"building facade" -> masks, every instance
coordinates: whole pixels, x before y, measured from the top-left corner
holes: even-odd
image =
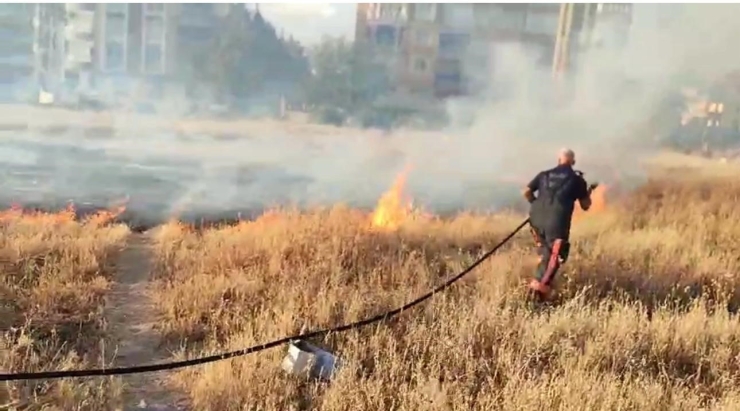
[[[630,5],[573,4],[482,4],[364,3],[357,6],[356,40],[372,44],[389,65],[397,88],[417,94],[434,94],[437,98],[465,94],[480,87],[484,77],[497,69],[497,63],[506,58],[507,46],[516,44],[537,67],[555,72],[577,69],[577,56],[581,50],[591,44],[592,33],[600,20],[609,21],[619,30],[602,30],[611,34],[629,27],[631,9]]]
[[[237,6],[230,4],[191,3],[181,4],[145,3],[61,3],[57,4],[0,4],[0,32],[4,40],[0,44],[0,100],[35,100],[41,90],[73,99],[75,95],[94,94],[107,100],[152,98],[162,94],[163,86],[181,80],[194,58],[194,51],[209,46],[220,28],[220,21]]]
[[[0,5],[0,30],[3,40],[0,44],[0,101],[26,101],[33,100],[40,90],[48,90],[60,82],[63,72],[64,56],[62,48],[63,44],[64,13],[63,4],[39,4],[5,3]]]

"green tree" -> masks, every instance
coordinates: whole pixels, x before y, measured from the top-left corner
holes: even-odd
[[[212,46],[195,54],[193,65],[197,82],[210,85],[217,96],[223,99],[249,97],[263,93],[285,94],[292,89],[299,89],[308,75],[308,63],[301,46],[295,41],[286,41],[277,36],[274,27],[257,12],[253,16],[245,9],[237,9],[228,14],[222,22],[222,26],[215,38]]]
[[[326,117],[326,121],[334,123],[341,123],[340,116],[344,117],[364,111],[371,110],[372,105],[378,97],[387,92],[389,88],[388,73],[385,65],[376,59],[372,49],[363,43],[351,43],[342,38],[338,39],[325,38],[320,44],[313,48],[311,55],[312,65],[312,76],[306,92],[308,102],[320,116]]]

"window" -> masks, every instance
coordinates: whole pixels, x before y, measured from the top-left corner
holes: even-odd
[[[431,22],[436,21],[436,4],[422,3],[414,4],[414,19],[420,21],[424,21]]]
[[[145,43],[161,43],[164,39],[164,23],[162,17],[158,16],[147,16],[145,19],[145,37],[146,35]]]
[[[105,52],[106,59],[105,66],[107,71],[119,71],[124,70],[125,66],[125,57],[123,44],[119,42],[107,42],[106,45],[106,54]]]
[[[456,56],[464,52],[469,41],[469,37],[465,34],[449,33],[441,33],[439,36],[439,54],[443,56]]]
[[[146,72],[151,73],[160,73],[163,69],[162,65],[163,63],[163,51],[161,45],[157,45],[147,44],[145,50],[145,68]]]
[[[125,16],[112,15],[108,15],[106,19],[105,30],[106,37],[109,39],[122,40],[125,38],[126,32],[126,20]]]
[[[437,72],[441,74],[456,74],[461,72],[461,64],[460,60],[454,59],[439,59],[436,66],[437,68]]]
[[[404,4],[380,3],[379,10],[379,16],[385,19],[402,20],[406,20],[406,7]]]
[[[447,26],[454,29],[467,30],[474,27],[475,21],[474,12],[472,3],[453,3],[451,4],[442,4],[443,10],[442,14],[444,21],[443,23]]]
[[[162,13],[164,10],[164,4],[162,3],[147,3],[149,4],[144,4],[144,8],[147,13]]]
[[[428,60],[422,57],[416,57],[412,59],[413,65],[412,67],[414,72],[421,73],[425,73],[428,69]]]
[[[415,34],[414,39],[414,44],[418,46],[427,47],[431,47],[433,44],[433,37],[429,30],[421,29],[416,29],[414,33]]]
[[[392,46],[396,45],[396,29],[392,26],[385,25],[381,25],[376,28],[376,43],[379,45],[388,46]]]
[[[555,35],[557,31],[559,23],[559,14],[553,13],[531,12],[527,14],[525,24],[525,30],[530,33],[538,34]]]
[[[209,3],[183,3],[181,5],[183,13],[208,13],[214,10],[213,9],[214,5]]]
[[[435,92],[441,95],[451,95],[456,94],[461,92],[463,87],[463,79],[460,73],[437,73],[434,77]]]
[[[481,4],[479,8],[475,12],[474,19],[476,27],[482,30],[488,30],[493,29],[519,31],[523,26],[526,13],[526,9],[519,7],[503,7],[506,6],[519,6],[516,4],[512,5],[504,4]]]
[[[95,11],[96,9],[96,4],[94,3],[81,3],[80,5],[80,9],[86,11]]]
[[[107,14],[108,13],[123,14],[126,14],[128,9],[128,4],[126,3],[109,3],[105,5]]]

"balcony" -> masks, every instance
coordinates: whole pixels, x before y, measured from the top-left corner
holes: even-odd
[[[66,51],[67,57],[67,64],[77,65],[81,64],[92,63],[92,42],[70,41],[72,42],[68,42]]]
[[[92,39],[92,34],[94,31],[94,17],[93,13],[86,13],[90,16],[79,14],[74,18],[69,18],[67,23],[64,28],[65,38],[69,40],[81,38],[88,36]]]

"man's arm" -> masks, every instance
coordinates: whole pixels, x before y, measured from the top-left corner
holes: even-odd
[[[591,191],[597,186],[592,184],[592,187],[588,187],[586,181],[581,177],[578,186],[578,196],[577,196],[580,207],[585,211],[588,211],[592,204],[591,195]]]
[[[530,181],[528,185],[523,189],[522,194],[525,199],[531,204],[536,199],[535,194],[539,189],[540,173],[534,179]]]

